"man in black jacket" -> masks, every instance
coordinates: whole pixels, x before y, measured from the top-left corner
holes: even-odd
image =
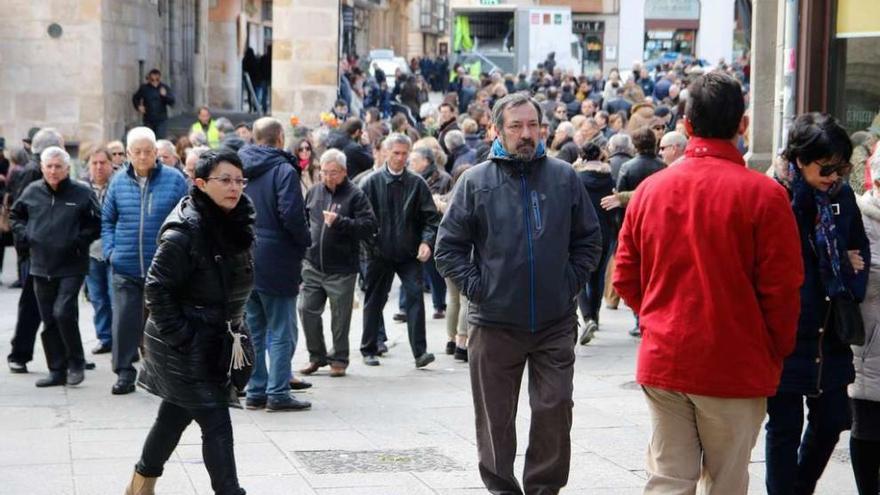
[[[329,364],[331,377],[343,377],[349,362],[349,335],[356,279],[358,271],[360,243],[376,233],[376,219],[366,195],[346,177],[346,156],[339,150],[329,149],[320,158],[322,182],[312,187],[306,195],[306,208],[309,215],[312,244],[307,251],[303,262],[299,309],[309,355],[310,364],[299,373],[310,376],[320,368]],[[333,338],[333,352],[328,355],[324,340],[322,316],[328,298],[331,306],[331,326]]]
[[[406,163],[412,144],[407,136],[395,133],[385,139],[383,147],[387,163],[364,180],[362,187],[372,206],[378,220],[378,234],[369,248],[366,270],[366,294],[361,352],[366,365],[375,366],[380,364],[377,357],[379,327],[382,314],[395,273],[400,277],[405,296],[408,333],[416,367],[422,368],[434,360],[434,355],[426,351],[424,296],[422,292],[422,263],[430,259],[440,217],[427,184],[422,178],[406,169]]]
[[[364,124],[360,119],[352,118],[344,122],[340,128],[332,133],[328,138],[328,148],[341,150],[346,156],[346,166],[349,179],[353,178],[360,173],[371,169],[374,163],[374,159],[369,146],[362,143],[364,128]]]
[[[491,158],[461,175],[438,232],[436,263],[441,274],[453,281],[470,302],[468,317],[472,332],[468,344],[472,391],[474,399],[479,468],[485,486],[493,493],[555,493],[567,483],[570,464],[574,351],[577,325],[574,297],[584,288],[590,272],[596,269],[601,253],[601,235],[594,209],[574,169],[567,163],[544,156],[544,145],[540,138],[541,114],[539,104],[519,92],[500,99],[493,108],[493,121],[501,139],[494,141]],[[530,443],[526,456],[522,491],[512,469],[517,450],[515,422],[522,372],[528,364],[531,411]]]
[[[579,147],[574,141],[575,129],[571,122],[566,121],[559,124],[556,129],[554,137],[559,143],[557,147],[558,151],[556,158],[566,162],[572,164],[579,158]]]
[[[30,261],[27,249],[17,249],[20,279],[22,283],[22,290],[18,304],[16,325],[11,343],[11,351],[7,358],[10,371],[14,373],[27,373],[26,363],[32,360],[35,341],[41,320],[34,289],[33,279],[30,274]],[[52,128],[45,128],[29,134],[32,157],[22,170],[12,175],[9,185],[12,205],[31,183],[43,179],[40,164],[40,153],[53,145],[64,149],[64,140],[60,133]]]
[[[41,153],[43,179],[28,186],[13,206],[10,214],[15,240],[19,249],[30,251],[30,272],[44,328],[41,337],[50,373],[49,377],[36,381],[37,388],[67,384],[76,385],[84,380],[85,358],[78,325],[78,295],[89,266],[89,244],[100,236],[100,211],[96,196],[87,185],[69,179],[70,155],[59,147],[49,147]]]
[[[136,110],[142,115],[143,125],[153,130],[157,138],[162,139],[167,137],[166,126],[167,116],[167,107],[175,105],[175,98],[168,86],[161,82],[161,72],[154,68],[149,72],[147,80],[132,96],[132,103]]]

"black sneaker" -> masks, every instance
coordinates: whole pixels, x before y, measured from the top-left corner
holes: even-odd
[[[109,343],[98,343],[91,351],[92,354],[95,355],[110,353],[112,350],[112,345]]]
[[[407,315],[404,313],[400,312],[393,314],[392,320],[396,322],[406,322],[407,320]]]
[[[587,345],[592,339],[595,333],[598,329],[598,324],[594,320],[590,319],[585,322],[584,329],[580,336],[579,341],[580,345]]]
[[[446,343],[445,353],[448,355],[452,355],[454,354],[456,349],[456,345],[454,341],[450,341]]]
[[[249,410],[257,410],[262,409],[266,407],[267,401],[266,396],[261,398],[247,398],[245,402],[245,407]]]
[[[50,371],[49,377],[41,379],[36,382],[36,387],[41,388],[66,385],[67,381],[67,377],[66,372],[62,371]]]
[[[268,400],[266,404],[267,412],[298,411],[301,410],[306,410],[311,408],[311,402],[299,400],[291,396],[285,398]]]
[[[382,356],[388,352],[388,348],[385,342],[384,342],[377,344],[377,354],[378,356]]]
[[[10,360],[9,359],[8,364],[10,372],[16,374],[20,374],[29,373],[26,364]]]
[[[633,328],[628,332],[630,336],[637,338],[641,338],[642,334],[640,328],[637,326]]]
[[[381,365],[379,360],[376,356],[368,355],[369,356],[364,356],[363,361],[365,365],[370,366],[377,366]]]
[[[84,378],[84,368],[70,368],[67,373],[67,384],[72,386],[78,385],[83,382]]]
[[[416,368],[422,368],[433,362],[435,360],[435,356],[431,353],[427,353],[427,352],[416,358],[415,363]]]
[[[131,381],[120,379],[112,386],[111,393],[114,395],[124,395],[132,393],[135,391],[135,385],[133,381]]]
[[[454,359],[457,361],[468,362],[468,353],[466,348],[461,348],[456,346],[454,353]]]

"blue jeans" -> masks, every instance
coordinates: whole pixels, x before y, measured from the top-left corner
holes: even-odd
[[[254,290],[246,305],[246,321],[251,332],[255,351],[254,370],[247,387],[247,398],[260,399],[267,397],[271,400],[289,396],[289,382],[292,376],[291,367],[291,359],[295,349],[297,337],[296,308],[296,296],[274,296]],[[267,368],[266,357],[268,351],[269,363]]]
[[[826,391],[818,396],[807,396],[806,401],[808,409],[806,430],[803,432],[803,418],[804,396],[797,393],[780,393],[768,399],[768,422],[766,426],[766,486],[768,495],[811,494],[831,457],[841,432],[850,428],[850,407],[846,387]]]
[[[109,263],[90,258],[89,270],[86,280],[89,301],[94,309],[94,316],[93,320],[97,338],[102,345],[109,346],[112,342],[112,308],[111,273]]]

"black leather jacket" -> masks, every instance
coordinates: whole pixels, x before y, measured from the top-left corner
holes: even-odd
[[[419,176],[405,169],[399,177],[389,173],[387,165],[365,178],[362,187],[371,204],[379,225],[378,233],[372,241],[367,244],[367,256],[371,258],[376,257],[398,262],[416,259],[419,245],[423,242],[433,247],[441,216],[437,210],[427,183]],[[403,211],[392,211],[392,188],[400,188]]]
[[[440,274],[453,280],[470,301],[468,320],[470,324],[536,332],[550,327],[575,316],[575,296],[585,285],[591,271],[596,268],[602,251],[601,234],[596,215],[585,190],[571,165],[542,154],[526,163],[492,153],[489,160],[465,172],[460,178],[453,192],[453,196],[439,229],[435,258]]]
[[[57,190],[52,190],[44,180],[33,182],[26,187],[10,211],[10,218],[17,250],[28,253],[31,261],[30,274],[42,277],[61,277],[87,274],[89,264],[89,244],[100,237],[101,227],[101,214],[96,195],[88,185],[67,178],[59,183]]]
[[[162,226],[158,248],[148,272],[145,285],[145,300],[150,315],[145,328],[145,357],[138,383],[146,390],[174,404],[189,408],[240,407],[235,391],[228,377],[232,340],[228,333],[227,321],[234,328],[241,328],[246,302],[254,285],[254,268],[252,256],[254,209],[248,197],[244,196],[232,212],[225,214],[204,194],[193,187],[190,196],[184,197]]]
[[[326,274],[352,274],[358,272],[359,250],[359,243],[366,240],[375,234],[377,229],[377,221],[369,201],[363,192],[347,178],[332,192],[322,183],[317,184],[310,189],[306,196],[306,207],[309,214],[312,243],[306,253],[306,259],[317,269]],[[335,211],[339,216],[331,227],[327,227],[324,222],[323,211]]]

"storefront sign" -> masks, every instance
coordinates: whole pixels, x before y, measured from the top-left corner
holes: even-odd
[[[591,33],[604,32],[604,21],[585,21],[575,20],[572,24],[572,31],[575,33]]]
[[[645,0],[645,19],[681,19],[698,20],[700,16],[700,5],[699,0]]]
[[[837,7],[836,37],[843,38],[880,37],[880,3],[876,0],[838,0]]]

